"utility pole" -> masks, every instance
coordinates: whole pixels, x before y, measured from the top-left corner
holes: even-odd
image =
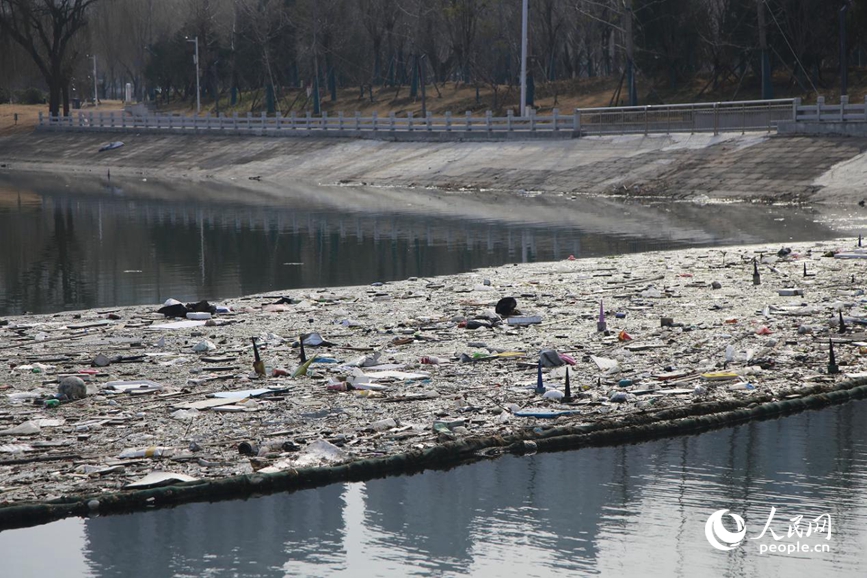
[[[187,42],[194,43],[195,49],[194,61],[196,69],[196,91],[197,113],[198,116],[201,111],[200,75],[199,70],[199,45],[198,38],[197,36],[192,39],[188,37],[186,38]]]
[[[847,52],[846,23],[846,15],[849,7],[848,4],[844,4],[839,11],[840,58],[841,96],[848,94],[848,75]]]
[[[526,117],[527,79],[528,25],[528,6],[529,0],[523,0],[522,15],[522,41],[521,64],[521,99],[519,111],[521,117]]]
[[[97,69],[97,60],[96,55],[92,55],[93,65],[93,76],[94,106],[98,108],[98,92]]]
[[[773,88],[771,80],[770,60],[768,51],[767,40],[764,0],[757,0],[758,23],[759,31],[759,43],[761,54],[762,88],[762,99],[773,99]]]

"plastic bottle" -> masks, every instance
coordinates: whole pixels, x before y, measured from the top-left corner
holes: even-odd
[[[165,447],[146,447],[148,448],[130,449],[123,450],[118,457],[121,458],[157,457],[161,457],[165,455],[169,455],[171,452],[171,448]]]

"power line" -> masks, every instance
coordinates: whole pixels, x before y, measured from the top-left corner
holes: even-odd
[[[767,6],[768,10],[772,17],[783,38],[793,55],[797,63],[804,72],[815,94],[818,96],[819,92],[813,82],[794,50],[787,37],[775,16],[773,11],[768,3],[768,0],[763,0],[763,3]]]

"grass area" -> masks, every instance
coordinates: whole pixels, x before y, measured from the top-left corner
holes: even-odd
[[[576,108],[626,105],[626,87],[621,85],[617,96],[620,79],[612,77],[595,77],[536,84],[536,107],[539,114],[546,114],[556,107],[566,115]],[[661,104],[761,99],[759,80],[751,77],[741,80],[736,78],[718,79],[715,87],[708,77],[696,77],[693,82],[671,87],[661,84],[638,83],[639,104]],[[444,85],[427,85],[427,109],[437,116],[449,111],[459,115],[468,110],[478,114],[490,110],[503,115],[507,109],[517,110],[520,97],[520,86],[498,86],[495,91],[490,85],[470,86],[451,82]],[[332,102],[326,90],[322,94],[322,110],[334,114],[341,111],[351,116],[357,110],[366,116],[375,111],[383,117],[392,112],[401,115],[411,112],[420,116],[422,109],[421,97],[409,98],[409,87],[374,87],[372,103],[368,92],[362,97],[358,87],[339,89],[336,102]],[[221,97],[220,112],[245,114],[251,112],[258,115],[265,107],[264,90],[241,93],[237,105],[229,106],[228,94]],[[814,102],[817,95],[811,89],[806,91],[784,70],[774,77],[775,98],[801,97],[806,102]],[[288,115],[291,110],[302,115],[313,108],[305,89],[284,89],[280,95],[278,110]],[[862,102],[867,94],[867,68],[850,69],[849,88],[850,102]],[[829,104],[839,103],[839,86],[834,71],[826,71],[826,83],[816,88]],[[195,102],[189,99],[159,105],[159,110],[189,114],[195,110]],[[215,113],[214,100],[210,99],[202,102],[203,111]]]
[[[41,105],[20,105],[2,104],[0,107],[0,136],[31,131],[38,121],[38,113],[42,111],[47,113],[47,106]],[[16,113],[18,117],[17,123],[15,117]]]
[[[563,114],[569,114],[573,109],[626,104],[626,91],[617,77],[597,77],[539,83],[536,88],[536,107],[539,114],[547,114],[558,107]],[[661,104],[761,99],[758,79],[751,77],[741,80],[734,78],[719,79],[715,88],[708,77],[696,77],[693,82],[671,87],[658,83],[652,86],[645,82],[638,81],[639,104]],[[482,85],[478,87],[452,83],[427,86],[427,110],[437,116],[449,111],[457,115],[469,110],[478,115],[490,110],[503,115],[507,109],[517,110],[520,97],[520,87]],[[339,89],[336,102],[332,102],[327,91],[322,94],[322,110],[334,115],[341,111],[351,116],[357,111],[368,117],[375,110],[379,116],[386,116],[391,112],[405,116],[409,111],[420,117],[422,110],[421,97],[409,98],[409,87],[374,87],[372,103],[368,92],[362,97],[358,87]],[[34,130],[40,112],[47,112],[46,105],[0,105],[0,136]],[[220,113],[259,114],[265,107],[264,90],[240,93],[237,105],[229,106],[228,95],[220,98]],[[801,97],[805,102],[814,102],[817,95],[812,90],[806,91],[784,70],[774,77],[775,98]],[[313,108],[305,89],[283,89],[279,96],[279,110],[287,116],[292,110],[302,115]],[[863,102],[867,91],[867,68],[850,69],[849,87],[850,102]],[[839,102],[839,86],[834,71],[826,71],[824,77],[827,82],[817,89],[830,105]],[[195,99],[187,98],[157,105],[158,111],[191,114],[195,112]],[[103,101],[98,111],[123,110],[123,103],[119,101]],[[214,100],[202,101],[203,112],[215,112]],[[13,120],[16,112],[19,116],[17,126]],[[95,109],[87,106],[82,110],[89,112]],[[619,89],[619,99],[615,99]]]
[[[5,136],[13,134],[31,132],[37,125],[39,112],[48,113],[48,105],[0,104],[0,136]],[[107,112],[123,110],[123,103],[119,101],[103,101],[97,109],[87,106],[82,109],[83,113],[98,110]],[[14,118],[18,115],[17,124]]]
[[[492,109],[503,115],[508,108],[517,109],[520,98],[520,87],[497,86],[495,95],[491,85],[479,85],[477,94],[476,87],[448,82],[444,85],[427,85],[426,90],[427,110],[437,116],[449,111],[459,115],[468,110],[479,114]],[[409,86],[387,87],[374,87],[372,102],[368,91],[362,98],[358,87],[339,89],[336,101],[331,101],[328,91],[322,93],[322,110],[332,114],[342,111],[349,116],[357,111],[368,117],[374,111],[381,116],[386,116],[391,112],[405,116],[409,111],[420,117],[422,110],[422,101],[420,91],[417,97],[411,99]],[[577,107],[607,106],[612,92],[616,87],[616,81],[608,78],[552,83],[550,87],[537,87],[537,109],[539,113],[545,113],[556,107],[565,112]],[[251,91],[240,94],[236,105],[230,106],[228,94],[220,98],[220,112],[229,115],[235,112],[239,114],[253,113],[258,114],[265,109],[264,91]],[[283,88],[280,95],[278,109],[286,116],[293,110],[299,114],[304,114],[313,107],[305,89]],[[167,104],[159,104],[158,110],[188,114],[195,110],[195,103],[192,99],[174,101]],[[216,112],[213,99],[202,101],[203,112]]]

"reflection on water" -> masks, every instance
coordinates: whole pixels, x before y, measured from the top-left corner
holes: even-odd
[[[703,245],[830,238],[834,235],[828,227],[815,223],[811,211],[750,205],[704,206],[687,203],[648,207],[611,200],[547,196],[530,199],[499,193],[472,194],[390,189],[372,191],[347,187],[312,188],[301,184],[272,197],[208,184],[101,181],[0,175],[0,315],[138,304],[158,304],[170,296],[186,301],[221,298],[291,288],[349,285],[460,272],[503,263],[537,261]]]
[[[634,445],[519,458],[509,457],[455,469],[231,502],[195,504],[140,514],[64,522],[0,533],[0,553],[11,576],[71,574],[59,570],[81,568],[81,574],[100,577],[155,576],[565,576],[599,574],[609,576],[863,576],[867,547],[867,401],[703,434]],[[758,545],[775,543],[769,536],[756,541],[773,505],[778,510],[772,528],[784,543],[790,518],[800,515],[809,520],[823,514],[832,515],[832,539],[800,538],[802,544],[828,543],[828,553],[759,554]],[[748,531],[746,543],[729,553],[712,549],[704,535],[705,522],[712,512],[725,508],[744,517]],[[64,542],[51,557],[40,557],[46,543]]]

